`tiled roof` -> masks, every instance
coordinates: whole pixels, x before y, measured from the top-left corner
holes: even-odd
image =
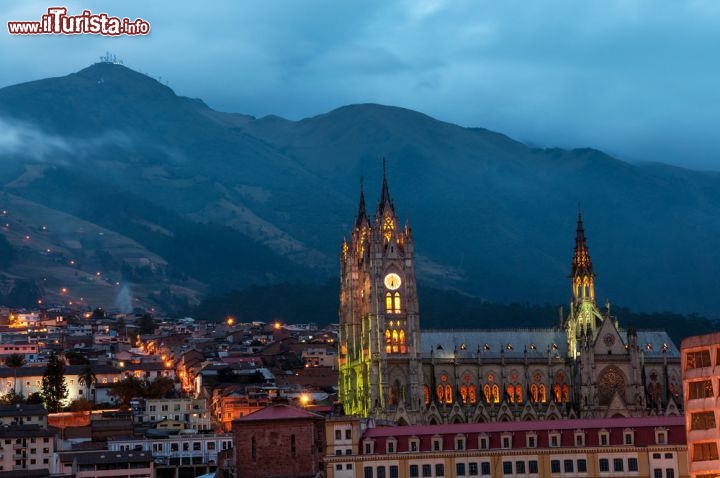
[[[239,422],[258,421],[267,420],[281,420],[304,419],[323,419],[323,416],[295,407],[281,404],[264,408],[234,421]]]
[[[453,358],[456,350],[459,358],[468,357],[475,357],[480,349],[480,357],[497,358],[502,355],[507,358],[523,358],[527,349],[528,358],[547,359],[549,351],[554,356],[567,357],[567,340],[564,330],[546,327],[546,329],[463,329],[435,330],[427,329],[421,332],[422,356],[429,357],[431,349],[433,356],[440,358]]]

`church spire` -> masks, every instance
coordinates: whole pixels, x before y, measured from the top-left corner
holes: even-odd
[[[382,186],[381,195],[378,206],[378,217],[383,216],[388,209],[392,212],[394,212],[394,208],[392,202],[390,198],[389,190],[387,180],[386,165],[386,161],[383,157],[383,179]]]
[[[573,294],[575,299],[588,298],[594,301],[594,274],[585,235],[581,211],[578,208],[578,215],[575,244],[572,266],[572,278]]]
[[[358,213],[355,226],[359,228],[367,224],[369,224],[369,220],[366,211],[363,182],[363,178],[361,175],[360,182],[360,195]]]

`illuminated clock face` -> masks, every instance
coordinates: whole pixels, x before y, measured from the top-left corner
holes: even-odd
[[[391,290],[397,290],[401,284],[401,280],[400,276],[395,273],[388,273],[384,279],[384,283],[387,288]]]

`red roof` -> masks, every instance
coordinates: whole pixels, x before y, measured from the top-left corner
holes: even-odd
[[[270,420],[312,419],[323,419],[323,416],[298,408],[282,404],[266,407],[234,421],[240,422]]]

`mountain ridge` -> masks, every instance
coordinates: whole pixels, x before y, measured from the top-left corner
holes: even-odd
[[[409,218],[415,233],[419,280],[432,286],[457,290],[484,299],[496,301],[564,302],[568,294],[567,282],[578,202],[584,214],[591,252],[598,276],[598,297],[607,297],[639,310],[671,310],[720,315],[720,307],[710,298],[720,283],[714,272],[720,252],[702,247],[720,235],[720,174],[670,167],[632,165],[592,148],[533,148],[502,134],[482,128],[454,125],[405,108],[373,104],[346,105],[323,114],[294,121],[271,115],[262,117],[215,111],[198,99],[179,96],[158,81],[118,65],[96,64],[75,74],[0,89],[0,119],[15,129],[33,130],[36,137],[49,139],[48,152],[23,152],[0,145],[0,177],[5,189],[13,183],[12,193],[42,201],[35,181],[16,182],[29,165],[48,162],[72,175],[80,173],[103,189],[118,189],[164,209],[201,229],[217,224],[235,229],[239,241],[257,242],[310,282],[334,276],[341,237],[350,233],[356,212],[360,176],[365,177],[365,193],[371,211],[378,196],[382,170],[380,160],[386,158],[390,191],[402,219]],[[153,223],[140,208],[133,209],[134,221]]]

